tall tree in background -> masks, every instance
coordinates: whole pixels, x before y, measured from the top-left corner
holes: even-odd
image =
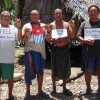
[[[17,0],[17,6],[16,4],[17,8],[16,6],[17,10],[17,18],[21,18],[22,20],[22,14],[25,2],[25,0]]]

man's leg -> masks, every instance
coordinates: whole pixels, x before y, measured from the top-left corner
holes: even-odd
[[[1,87],[1,82],[0,84],[0,94],[2,90]],[[1,81],[1,71],[0,73],[0,83]]]
[[[24,100],[31,100],[32,99],[30,93],[30,85],[26,83],[26,92]]]
[[[87,70],[85,70],[85,78],[87,90],[87,92],[90,92],[91,90],[90,81],[91,83],[91,72]]]
[[[30,72],[30,77],[32,75],[33,71],[33,63],[32,58],[29,52],[29,60]]]
[[[45,98],[49,98],[49,95],[42,91],[42,86],[43,80],[43,76],[39,74],[37,74],[37,78],[38,86],[38,95]]]
[[[74,94],[68,89],[66,89],[66,79],[63,79],[63,93],[68,96],[72,96]]]
[[[28,84],[26,84],[26,93],[29,93],[30,95],[30,85]]]
[[[98,67],[96,71],[97,72],[98,80],[98,93],[100,93],[100,67]]]
[[[29,52],[25,52],[25,60],[24,58],[25,66],[25,75],[26,89],[26,98],[29,97],[30,93],[30,85],[31,85],[30,72],[31,68],[28,67],[32,67],[31,63],[32,65],[32,60],[31,56]],[[27,95],[28,95],[28,96],[27,97]]]
[[[54,92],[56,92],[56,78],[54,77],[52,77],[53,89]]]
[[[9,97],[10,97],[14,96],[12,95],[13,85],[13,78],[12,78],[8,80],[8,85],[9,93]]]
[[[41,93],[42,91],[42,86],[43,80],[43,76],[39,74],[37,74],[37,78],[38,86],[38,93]]]
[[[66,90],[66,79],[63,79],[63,90]]]

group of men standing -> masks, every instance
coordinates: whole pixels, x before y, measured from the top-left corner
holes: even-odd
[[[71,72],[70,57],[70,48],[69,43],[70,45],[70,40],[76,37],[76,32],[75,21],[71,20],[69,22],[65,22],[63,19],[63,15],[62,10],[58,8],[54,12],[54,16],[55,20],[51,23],[48,25],[45,24],[40,22],[39,16],[39,12],[36,10],[32,10],[30,13],[30,22],[25,24],[22,29],[21,20],[16,18],[17,30],[14,26],[10,25],[9,26],[10,20],[10,13],[7,11],[3,11],[1,14],[1,21],[0,28],[3,29],[9,29],[10,32],[12,37],[4,39],[5,38],[1,37],[0,42],[0,76],[4,79],[8,79],[9,95],[9,100],[15,99],[12,93],[13,85],[14,62],[14,54],[15,46],[14,41],[17,37],[18,36],[18,40],[25,42],[25,77],[26,89],[25,100],[29,99],[30,100],[31,98],[30,90],[31,80],[37,77],[38,89],[38,95],[42,97],[48,98],[50,96],[42,90],[43,76],[44,73],[43,68],[44,70],[46,56],[45,51],[45,39],[51,44],[52,44],[50,48],[51,52],[51,63],[52,73],[53,93],[56,93],[56,78],[62,79],[63,81],[63,93],[68,96],[72,96],[73,94],[71,91],[66,88],[66,79],[70,77]],[[100,12],[99,7],[95,5],[91,5],[88,10],[89,16],[90,17],[89,21],[83,22],[79,29],[77,37],[79,38],[79,40],[83,42],[83,51],[84,51],[82,56],[83,58],[83,63],[82,68],[84,67],[86,83],[87,87],[86,92],[86,94],[90,94],[91,92],[90,82],[91,78],[90,78],[93,71],[97,70],[98,80],[98,89],[97,96],[100,97],[100,74],[99,76],[100,68],[100,60],[99,55],[98,53],[96,57],[96,48],[100,45],[98,40],[85,39],[84,37],[85,37],[84,33],[85,33],[84,29],[89,29],[93,28],[95,31],[95,28],[100,28],[99,24],[100,22],[100,18],[99,20],[98,16]],[[89,49],[93,49],[95,52],[94,54],[92,50]],[[92,53],[87,53],[90,52]]]

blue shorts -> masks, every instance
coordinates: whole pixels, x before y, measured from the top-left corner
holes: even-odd
[[[40,73],[38,74],[43,75],[43,69],[45,65],[45,59],[43,59],[40,53],[33,51],[28,52],[25,52],[25,80],[26,84],[31,84],[31,80],[34,79],[35,79],[36,75],[36,74]],[[32,74],[31,75],[30,77],[30,70],[29,57],[29,56],[29,52],[30,54],[32,58],[33,64],[33,69],[34,69]]]
[[[92,72],[93,74],[95,72],[97,67],[100,67],[100,58],[92,56],[83,56],[82,59],[82,71],[86,71],[84,70],[86,69]]]

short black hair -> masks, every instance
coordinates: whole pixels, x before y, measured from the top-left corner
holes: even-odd
[[[98,6],[94,4],[93,4],[89,6],[88,11],[89,12],[92,7],[95,7],[100,13],[100,9],[99,6]]]

